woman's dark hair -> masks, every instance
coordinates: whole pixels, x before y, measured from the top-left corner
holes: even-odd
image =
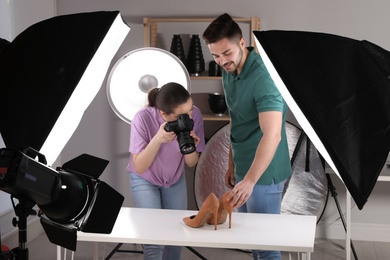
[[[242,31],[238,24],[234,21],[230,15],[225,13],[218,17],[213,21],[210,24],[206,29],[203,34],[203,38],[206,44],[211,44],[216,42],[224,38],[227,38],[232,41],[239,41],[242,37]]]
[[[171,82],[164,85],[160,88],[154,88],[148,92],[148,106],[157,108],[169,115],[169,114],[173,113],[175,108],[180,105],[186,103],[190,97],[189,93],[183,86],[175,82]]]

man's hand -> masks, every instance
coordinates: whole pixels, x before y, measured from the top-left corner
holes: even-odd
[[[234,171],[234,170],[229,167],[226,172],[225,175],[225,182],[226,186],[230,189],[233,189],[235,184]]]
[[[245,179],[244,180],[237,183],[232,190],[227,198],[227,199],[234,208],[238,208],[242,206],[248,199],[251,195],[253,191],[254,183]]]

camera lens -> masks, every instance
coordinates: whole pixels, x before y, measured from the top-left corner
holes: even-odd
[[[181,153],[184,154],[189,154],[194,152],[195,150],[195,146],[191,144],[187,144],[181,147]]]
[[[188,131],[178,132],[177,134],[180,150],[182,154],[189,154],[195,151],[195,144],[194,139],[190,136],[190,132]]]

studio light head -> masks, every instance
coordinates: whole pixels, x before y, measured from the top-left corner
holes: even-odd
[[[39,205],[46,205],[52,202],[58,195],[56,192],[60,186],[60,180],[57,172],[45,165],[45,158],[40,155],[39,158],[39,162],[31,158],[24,153],[10,149],[2,148],[0,151],[0,189],[12,195],[17,198],[24,198],[33,202]]]
[[[11,194],[14,198],[25,201],[30,201],[32,205],[37,204],[40,210],[39,214],[42,225],[51,243],[76,251],[77,231],[100,233],[111,233],[123,201],[124,197],[104,182],[98,179],[107,165],[108,161],[85,154],[79,156],[55,170],[45,165],[45,156],[30,148],[24,152],[2,147],[0,151],[0,190]],[[38,157],[38,161],[33,158]]]

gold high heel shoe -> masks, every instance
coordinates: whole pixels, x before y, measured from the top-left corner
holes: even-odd
[[[227,201],[227,197],[230,193],[230,191],[229,191],[224,194],[223,195],[219,201],[218,215],[217,218],[217,224],[222,224],[225,222],[226,222],[227,215],[229,214],[229,228],[231,228],[232,213],[233,207],[231,206],[229,201]],[[215,224],[215,218],[209,218],[207,222],[209,224]]]
[[[183,222],[187,225],[194,228],[202,227],[206,223],[208,219],[213,218],[214,218],[215,223],[214,221],[215,231],[217,228],[217,215],[219,204],[219,203],[218,199],[214,193],[211,193],[206,199],[203,203],[197,215],[195,215],[188,217],[183,218]]]

